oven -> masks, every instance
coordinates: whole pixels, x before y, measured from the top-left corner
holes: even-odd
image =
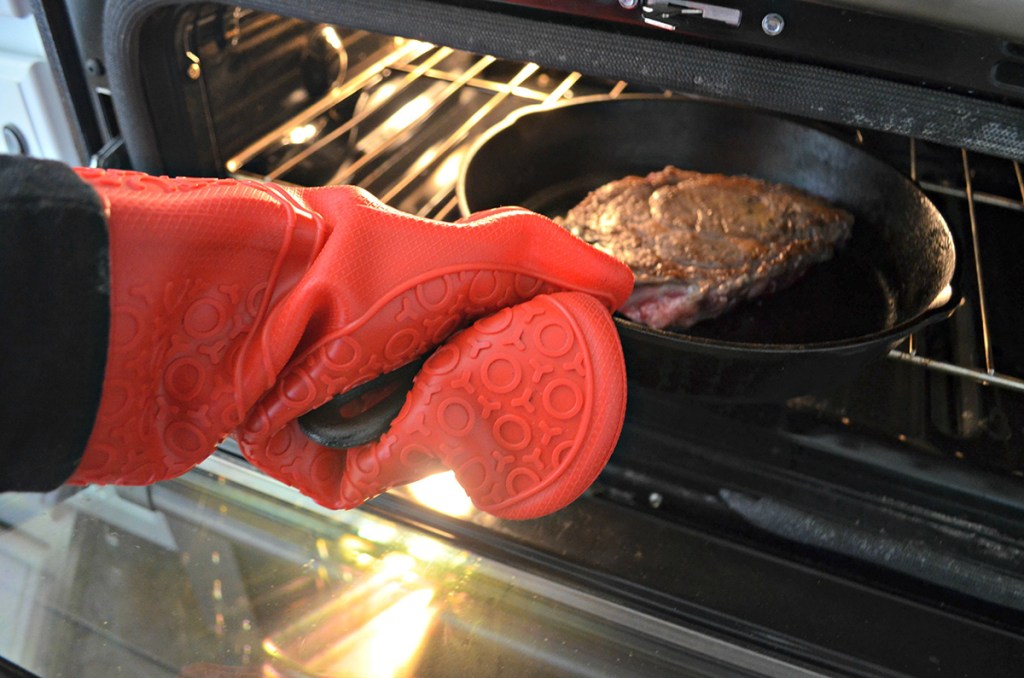
[[[0,650],[10,668],[46,675],[661,675],[1012,676],[1024,670],[1024,276],[1018,262],[1024,240],[1024,9],[1009,0],[965,8],[923,2],[730,0],[567,0],[559,2],[476,0],[343,0],[233,5],[152,0],[34,2],[82,162],[175,175],[232,176],[302,185],[358,184],[397,209],[444,221],[462,217],[466,164],[495,127],[526,107],[540,115],[583,101],[679,100],[742,108],[812,128],[879,160],[916,185],[954,234],[959,264],[954,312],[916,330],[847,376],[819,368],[819,387],[770,399],[708,398],[688,391],[641,346],[628,350],[629,397],[622,439],[597,483],[570,507],[538,521],[502,521],[477,512],[441,476],[388,493],[351,512],[329,512],[249,468],[230,439],[193,473],[149,488],[93,488],[0,497],[4,608]],[[620,121],[623,140],[651,123],[639,118]]]

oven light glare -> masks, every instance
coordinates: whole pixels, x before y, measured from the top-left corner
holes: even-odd
[[[262,640],[262,647],[267,659],[264,665],[285,668],[288,674],[341,676],[408,677],[415,675],[416,665],[439,609],[435,601],[437,590],[423,585],[416,559],[402,552],[391,552],[374,561],[367,574],[343,589],[320,599],[321,603],[303,609],[300,616]]]
[[[364,523],[360,524],[356,532],[358,536],[372,543],[385,545],[393,543],[397,536],[397,529],[392,525],[376,521],[367,521]]]
[[[370,95],[367,101],[366,108],[372,110],[377,109],[380,105],[388,100],[395,94],[397,87],[397,83],[392,81],[381,83]]]
[[[363,626],[339,643],[342,653],[326,667],[328,675],[374,676],[384,678],[395,678],[415,675],[416,665],[438,610],[433,603],[435,592],[431,587],[412,591],[366,622]]]
[[[385,555],[380,561],[381,573],[389,577],[396,579],[403,579],[410,575],[415,575],[418,563],[416,559],[408,554],[396,552],[392,552]]]
[[[456,480],[454,473],[449,471],[431,476],[408,485],[408,490],[414,500],[427,507],[445,515],[461,518],[468,518],[476,512],[474,505]]]
[[[406,45],[410,45],[411,50],[414,52],[418,51],[422,52],[434,48],[434,44],[422,41],[408,39],[401,37],[393,37],[393,44],[396,48],[405,46]]]
[[[262,641],[262,648],[267,655],[273,658],[278,658],[283,656],[283,652],[271,639],[267,638]]]
[[[448,189],[456,184],[465,151],[461,150],[448,156],[435,172],[432,178],[433,184],[439,189]]]
[[[408,127],[426,113],[432,104],[431,99],[425,96],[419,96],[408,103],[401,108],[384,123],[383,127],[391,131],[396,132],[404,129]]]
[[[342,41],[334,27],[326,26],[321,32],[323,38],[331,47],[337,50],[342,47]]]
[[[352,560],[357,554],[367,552],[371,547],[368,541],[352,534],[345,534],[339,540],[339,548],[344,558]]]
[[[316,126],[312,124],[306,124],[294,128],[287,134],[287,143],[294,144],[302,144],[307,142],[313,138],[317,132]]]
[[[439,92],[444,89],[444,84],[437,83],[426,92],[411,100],[396,111],[377,127],[362,137],[356,144],[356,149],[361,153],[371,153],[376,155],[380,149],[387,147],[404,131],[408,129],[416,122],[424,117],[434,104]]]
[[[429,563],[443,562],[452,560],[453,553],[441,542],[434,538],[417,536],[408,538],[405,545],[409,554],[422,562]]]

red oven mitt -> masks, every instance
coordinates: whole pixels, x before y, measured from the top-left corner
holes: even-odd
[[[621,358],[608,312],[623,303],[633,287],[630,270],[542,217],[519,209],[494,210],[453,225],[423,220],[391,209],[356,188],[288,189],[258,182],[159,178],[137,173],[80,169],[77,174],[97,190],[109,211],[111,279],[111,340],[99,414],[73,483],[145,484],[180,475],[206,457],[223,437],[235,430],[245,454],[255,465],[328,506],[353,506],[383,489],[450,466],[482,506],[498,507],[523,494],[527,476],[547,485],[573,485],[569,493],[547,492],[565,504],[581,492],[577,460],[593,460],[582,475],[593,479],[617,438],[624,400]],[[464,331],[429,360],[393,430],[378,443],[346,452],[321,448],[302,436],[293,420],[333,397],[436,348],[469,322],[541,295],[566,290],[585,293],[543,298]],[[497,341],[525,347],[518,357],[485,344],[499,319],[526,313],[548,328],[534,336],[526,319],[509,322]],[[477,384],[446,383],[439,368],[454,351],[459,357],[452,370]],[[424,425],[464,439],[465,445],[422,436],[420,416],[433,419]],[[470,441],[487,420],[496,445],[490,450]],[[537,385],[528,396],[508,386],[513,378]],[[620,390],[605,417],[606,403],[595,399],[607,389]],[[523,417],[539,406],[546,408],[546,417]],[[508,400],[524,395],[521,413]],[[433,399],[422,394],[441,389]]]
[[[323,505],[349,509],[390,488],[414,481],[436,472],[451,468],[477,507],[499,517],[518,519],[539,517],[566,506],[592,484],[606,464],[621,431],[626,403],[626,381],[621,346],[608,309],[589,294],[567,292],[541,295],[483,319],[446,341],[425,363],[402,410],[379,441],[340,453],[309,440],[293,420],[286,388],[272,390],[239,432],[242,449],[258,467],[302,490]],[[308,371],[296,364],[301,379],[324,366],[320,359],[310,362]]]

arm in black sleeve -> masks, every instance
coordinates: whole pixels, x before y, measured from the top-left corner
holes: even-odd
[[[55,162],[0,155],[0,490],[36,491],[53,489],[65,481],[76,469],[91,433],[99,402],[108,341],[109,307],[106,222],[98,195],[66,166]]]

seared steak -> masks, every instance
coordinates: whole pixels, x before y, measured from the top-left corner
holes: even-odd
[[[683,328],[719,315],[739,302],[788,286],[812,265],[830,259],[836,247],[848,240],[853,220],[852,215],[798,189],[750,178],[700,173],[669,167],[644,177],[631,176],[600,186],[558,221],[576,235],[631,266],[637,283],[634,293],[620,311],[633,320],[657,328]]]

